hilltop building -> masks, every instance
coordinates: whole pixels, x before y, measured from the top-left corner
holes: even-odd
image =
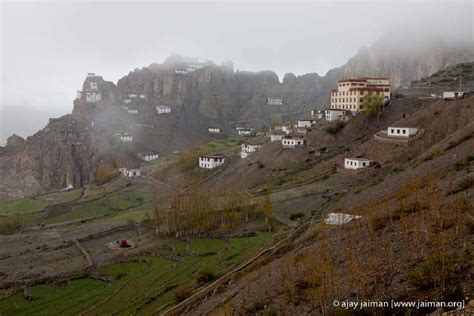
[[[286,136],[282,138],[282,147],[285,148],[293,149],[297,147],[303,147],[305,144],[305,138],[301,136]]]
[[[91,103],[95,103],[101,100],[101,93],[98,91],[86,91],[85,94],[86,102]]]
[[[128,93],[128,97],[131,98],[136,98],[137,96],[137,94],[135,93]]]
[[[298,124],[293,122],[289,122],[284,124],[281,126],[281,131],[287,134],[288,134],[296,128],[299,127],[296,125]]]
[[[127,99],[123,99],[123,102],[126,104],[130,104],[132,100],[128,98]]]
[[[331,109],[336,109],[354,111],[363,111],[364,109],[362,104],[364,96],[371,94],[380,96],[385,100],[383,101],[390,99],[390,78],[382,78],[360,77],[362,78],[347,79],[343,79],[339,81],[337,90],[331,90]]]
[[[282,105],[282,98],[274,97],[268,97],[267,100],[267,104],[272,105]]]
[[[209,169],[213,169],[222,165],[225,161],[225,156],[221,155],[206,155],[202,156],[199,156],[199,166],[200,168]]]
[[[247,158],[249,154],[254,152],[258,149],[261,148],[261,145],[253,144],[255,145],[247,144],[242,144],[241,147],[241,154],[240,154],[242,159],[243,159]]]
[[[171,108],[168,106],[156,106],[155,108],[158,114],[167,114],[171,113]]]
[[[344,164],[344,168],[347,169],[352,169],[354,170],[368,167],[372,165],[373,161],[363,158],[345,158]]]
[[[142,94],[141,95],[140,93],[139,98],[143,100],[146,99],[146,96]]]
[[[135,116],[138,112],[138,110],[136,109],[127,109],[127,112],[130,114],[134,114]]]
[[[181,65],[180,65],[175,68],[175,73],[178,74],[185,74],[193,72],[202,68],[208,64],[206,63],[189,63]]]

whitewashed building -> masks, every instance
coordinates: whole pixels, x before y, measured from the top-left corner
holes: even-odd
[[[82,97],[82,91],[81,90],[77,90],[76,97],[77,99],[81,99]]]
[[[91,81],[90,84],[90,89],[93,90],[97,90],[98,88],[98,83],[94,81]]]
[[[297,123],[291,122],[290,122],[282,125],[281,128],[282,132],[288,134],[294,130],[296,127],[297,129]]]
[[[345,158],[344,164],[344,168],[347,169],[352,169],[354,170],[368,167],[372,165],[373,161],[365,158]]]
[[[270,138],[271,142],[280,141],[283,139],[284,135],[285,134],[274,132],[270,135]]]
[[[139,97],[139,98],[143,100],[147,98],[146,97],[144,94],[140,94]]]
[[[213,169],[222,165],[225,163],[225,156],[221,155],[202,155],[204,156],[199,156],[199,166],[200,168],[209,169]]]
[[[171,113],[171,108],[168,106],[156,106],[155,108],[158,114],[166,114]]]
[[[308,127],[312,127],[315,123],[316,122],[315,119],[298,119],[297,123],[297,127],[300,128]]]
[[[408,138],[416,135],[418,131],[418,129],[416,128],[402,127],[388,127],[387,130],[387,135],[390,137],[401,137]]]
[[[209,134],[210,133],[216,134],[221,133],[221,129],[216,127],[209,127],[208,130]]]
[[[257,149],[261,148],[261,145],[242,144],[241,147],[241,152],[240,154],[242,159],[243,159],[247,158],[249,154],[257,151]]]
[[[141,170],[139,169],[131,169],[125,168],[121,167],[123,168],[119,168],[119,172],[122,176],[129,177],[134,177],[141,176]]]
[[[159,156],[158,152],[146,152],[141,154],[142,159],[146,161],[151,161],[155,160],[159,158]]]
[[[123,99],[123,101],[125,104],[129,104],[133,101],[131,99],[127,98],[128,99]]]
[[[93,103],[95,103],[101,100],[101,93],[98,91],[86,91],[85,94],[86,102]]]
[[[267,104],[272,105],[282,105],[282,98],[276,97],[268,97],[267,100]]]
[[[127,109],[127,112],[130,114],[134,114],[134,115],[138,114],[138,110],[136,109]]]
[[[131,98],[136,98],[137,96],[137,94],[135,93],[128,93],[128,97]]]
[[[238,126],[237,131],[240,136],[252,136],[255,132],[253,128],[245,128],[239,127]]]
[[[288,148],[292,149],[298,147],[303,147],[305,144],[305,138],[301,137],[291,136],[285,136],[287,137],[283,137],[281,141],[282,143],[282,147],[284,148]]]
[[[115,135],[119,137],[121,141],[126,142],[132,142],[133,140],[133,136],[129,134],[125,133],[118,133]]]
[[[317,118],[320,119],[324,119],[328,121],[334,121],[339,119],[343,117],[347,114],[347,111],[346,110],[334,109],[324,109],[326,110],[318,111],[317,114]]]

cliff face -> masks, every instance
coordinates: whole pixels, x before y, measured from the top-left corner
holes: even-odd
[[[420,79],[451,66],[461,63],[469,62],[474,60],[474,47],[472,43],[449,43],[443,40],[431,37],[427,38],[410,39],[399,36],[379,39],[371,48],[363,48],[343,66],[329,71],[325,77],[329,84],[334,85],[339,78],[358,76],[383,76],[390,77],[392,82],[393,87],[405,86],[411,81]]]
[[[395,45],[389,39],[376,42],[370,49],[362,49],[343,66],[329,71],[323,78],[315,73],[298,76],[288,73],[281,82],[273,71],[250,72],[234,70],[230,62],[220,65],[208,62],[188,72],[175,71],[197,62],[174,55],[161,64],[154,64],[141,69],[137,69],[120,79],[116,85],[99,77],[87,77],[83,85],[83,90],[92,90],[91,83],[95,82],[103,98],[95,104],[82,99],[75,99],[73,114],[52,121],[42,130],[26,140],[12,137],[6,147],[0,147],[0,198],[19,197],[63,188],[69,185],[77,187],[94,181],[97,167],[101,161],[108,161],[118,167],[125,165],[137,165],[136,153],[157,149],[163,155],[209,139],[208,127],[220,127],[226,135],[235,134],[235,126],[247,126],[257,128],[291,118],[305,116],[312,108],[322,108],[328,105],[329,90],[336,86],[337,80],[343,77],[366,76],[389,76],[394,87],[405,84],[456,63],[474,60],[474,50],[466,46],[455,46],[440,42],[429,42],[413,47]],[[132,143],[121,143],[114,134],[125,131],[133,136]],[[167,106],[172,109],[170,114],[158,114],[155,106]],[[267,104],[267,97],[283,98],[282,105]],[[128,103],[124,101],[130,93],[138,95]],[[136,110],[135,114],[128,111]]]

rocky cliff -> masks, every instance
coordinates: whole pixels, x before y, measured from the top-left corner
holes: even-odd
[[[312,108],[322,108],[327,106],[330,88],[335,88],[338,78],[358,76],[389,76],[394,86],[403,85],[456,63],[474,60],[474,51],[468,46],[449,45],[439,41],[429,41],[416,47],[398,46],[387,40],[381,40],[368,49],[362,49],[343,66],[332,70],[322,77],[315,73],[298,76],[286,74],[281,82],[273,71],[250,72],[234,70],[231,62],[218,65],[211,62],[201,63],[174,54],[162,64],[154,64],[131,72],[119,80],[116,85],[99,77],[88,76],[83,85],[84,93],[92,89],[91,84],[98,84],[94,89],[102,94],[99,102],[87,102],[83,97],[75,100],[72,114],[51,121],[44,129],[25,140],[13,135],[6,147],[0,147],[0,198],[17,197],[60,189],[69,185],[81,186],[95,180],[95,172],[100,161],[108,161],[118,167],[125,165],[137,165],[136,153],[157,149],[163,155],[212,138],[207,127],[220,127],[225,135],[235,135],[235,126],[247,126],[257,128],[289,118],[307,115]],[[134,136],[132,143],[122,143],[116,136],[120,131]],[[282,98],[282,105],[267,104],[267,97]],[[165,106],[171,109],[170,114],[157,114],[156,106]]]

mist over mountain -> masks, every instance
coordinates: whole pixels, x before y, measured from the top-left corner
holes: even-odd
[[[0,146],[5,146],[8,137],[13,134],[16,134],[24,138],[32,135],[45,126],[50,118],[58,117],[67,113],[66,108],[50,108],[52,109],[44,108],[40,108],[33,106],[9,105],[4,105],[0,110],[0,118],[1,122],[0,127]]]

